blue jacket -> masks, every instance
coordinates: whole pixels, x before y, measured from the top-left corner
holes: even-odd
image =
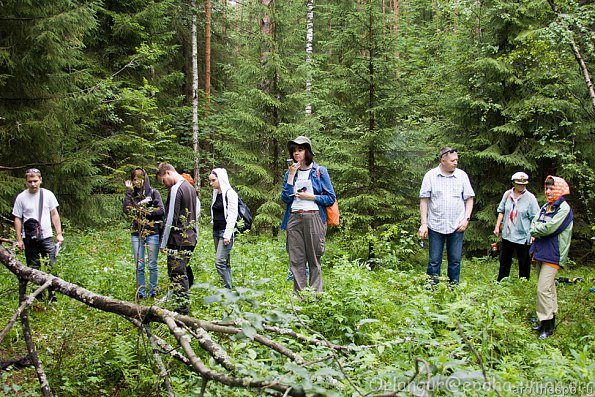
[[[335,202],[336,196],[327,170],[324,166],[320,166],[314,161],[310,170],[309,179],[311,180],[314,193],[316,197],[314,201],[318,205],[322,221],[326,223],[327,217],[325,207],[331,206]],[[281,225],[281,229],[285,230],[291,213],[291,208],[294,198],[292,195],[294,192],[294,186],[287,183],[289,173],[286,170],[283,183],[283,189],[281,194],[281,198],[286,204],[286,209],[283,220]],[[317,168],[320,172],[320,179],[318,176]]]
[[[546,203],[532,221],[531,226],[531,234],[535,239],[530,251],[534,260],[544,262],[555,264],[563,267],[568,257],[573,224],[573,211],[563,197],[561,197],[550,205],[550,203]]]

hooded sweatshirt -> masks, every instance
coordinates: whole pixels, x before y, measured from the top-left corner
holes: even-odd
[[[213,206],[219,193],[222,193],[224,215],[226,222],[223,238],[230,240],[232,239],[238,216],[238,195],[230,185],[226,169],[222,168],[215,168],[212,172],[217,176],[219,184],[219,189],[213,189],[213,192],[211,208],[211,216],[213,219]]]
[[[535,239],[531,248],[531,252],[534,260],[549,263],[563,267],[567,260],[569,251],[573,224],[573,212],[563,196],[570,193],[570,191],[567,183],[563,178],[548,176],[546,180],[550,177],[554,179],[554,190],[555,194],[551,201],[542,206],[539,213],[536,215],[531,224],[531,234]]]
[[[133,217],[132,235],[138,235],[141,227],[149,235],[159,234],[159,231],[162,225],[164,212],[164,207],[161,196],[158,190],[152,188],[150,184],[149,178],[145,170],[137,168],[143,172],[144,178],[144,183],[142,188],[126,189],[123,204],[123,209],[124,213]],[[139,211],[131,212],[135,208],[143,208],[147,210],[147,213]],[[139,226],[139,218],[144,219]]]

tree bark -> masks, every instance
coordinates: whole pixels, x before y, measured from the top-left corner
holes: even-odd
[[[21,302],[25,301],[26,286],[28,282],[45,286],[49,284],[55,291],[99,310],[116,314],[128,319],[136,325],[155,323],[166,324],[182,349],[183,353],[173,353],[168,349],[169,354],[186,364],[206,381],[211,380],[236,388],[258,389],[268,394],[294,396],[301,397],[306,395],[301,389],[272,380],[256,379],[233,375],[236,367],[223,348],[212,340],[209,333],[228,334],[239,334],[243,330],[235,326],[226,326],[178,314],[154,305],[148,307],[99,295],[79,286],[38,270],[27,267],[13,257],[4,247],[0,246],[0,261],[19,279]],[[35,365],[44,396],[51,396],[51,392],[31,338],[25,309],[21,316],[30,357]],[[281,344],[257,333],[252,340],[280,353],[285,357],[299,364],[304,362],[300,356]],[[190,341],[198,339],[198,345],[227,370],[229,374],[216,371],[207,367],[194,350]]]
[[[306,89],[308,99],[308,103],[306,104],[305,111],[306,115],[309,116],[312,114],[312,108],[310,100],[310,96],[312,83],[311,76],[311,68],[313,48],[314,22],[314,0],[307,0],[306,7],[307,7],[306,30],[306,63],[308,66],[307,70]]]
[[[192,137],[193,141],[194,161],[194,175],[195,189],[200,193],[200,154],[198,132],[198,66],[197,29],[196,0],[191,1],[192,13],[192,25],[191,29],[192,41],[192,128],[193,132]]]
[[[592,80],[586,64],[578,46],[572,37],[570,40],[570,45],[574,56],[579,66],[582,75],[586,85],[591,101],[593,110],[595,110],[595,92]],[[550,7],[555,14],[559,16],[559,10],[558,10],[554,0],[548,0]]]
[[[42,397],[51,397],[52,395],[49,383],[41,362],[39,358],[31,335],[30,326],[28,319],[28,313],[26,309],[20,313],[20,317],[23,330],[23,335],[27,346],[28,354],[35,368],[40,385]],[[26,293],[27,281],[19,278],[19,300],[21,304],[26,302]]]
[[[211,5],[210,0],[205,0],[205,66],[205,115],[208,115],[209,111],[211,90],[211,28],[212,30],[211,21],[212,21],[211,14]]]

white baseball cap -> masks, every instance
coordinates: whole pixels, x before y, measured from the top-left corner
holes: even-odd
[[[529,178],[527,174],[523,172],[517,172],[512,175],[511,180],[512,181],[517,184],[525,185],[529,183]]]

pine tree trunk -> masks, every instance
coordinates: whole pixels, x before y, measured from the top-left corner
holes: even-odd
[[[368,109],[369,119],[368,124],[369,132],[372,136],[376,126],[375,113],[375,97],[376,93],[375,86],[375,77],[374,60],[375,54],[374,47],[375,43],[373,19],[372,5],[369,5],[369,26],[368,35],[369,39],[368,46],[368,79],[369,83],[368,88]],[[371,187],[375,186],[377,177],[375,159],[375,149],[374,142],[369,142],[368,161],[368,168]]]
[[[400,53],[398,48],[398,44],[400,32],[399,28],[400,18],[399,20],[400,14],[400,0],[394,0],[393,8],[394,22],[394,35],[396,40],[395,51],[396,69],[395,67],[396,73],[396,79],[400,81],[400,66],[399,62],[400,58]]]

